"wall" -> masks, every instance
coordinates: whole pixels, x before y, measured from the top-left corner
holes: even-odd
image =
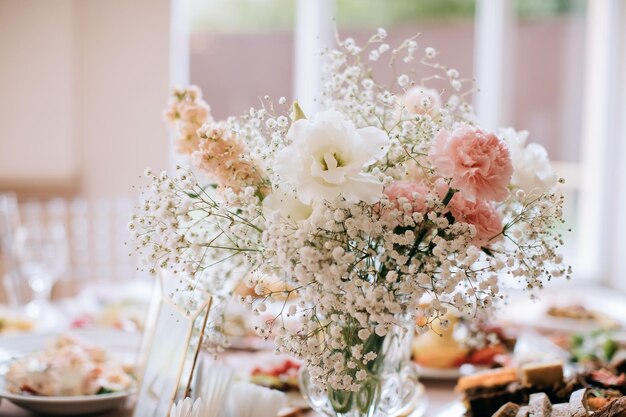
[[[78,70],[76,59],[78,54],[76,24],[77,15],[74,0],[60,0],[54,2],[1,0],[0,5],[0,178],[5,185],[12,184],[19,186],[38,183],[48,186],[72,185],[78,179],[79,169],[77,143],[78,125],[75,117],[77,112]]]
[[[169,57],[170,9],[168,0],[106,0],[78,0],[81,56],[82,90],[82,136],[84,141],[82,155],[83,181],[81,191],[88,196],[106,196],[131,195],[136,192],[130,187],[149,165],[156,171],[167,168],[168,147],[167,142],[167,130],[162,120],[161,113],[167,102],[169,79]]]
[[[69,195],[83,195],[87,197],[108,197],[131,196],[137,192],[132,187],[147,165],[158,170],[167,167],[167,131],[161,119],[161,111],[167,101],[170,67],[170,0],[59,0],[52,2],[44,0],[0,0],[0,190],[15,190],[28,196]]]

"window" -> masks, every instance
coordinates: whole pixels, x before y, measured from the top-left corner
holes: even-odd
[[[626,174],[620,162],[626,160],[626,145],[619,138],[626,130],[619,114],[625,93],[626,5],[620,0],[397,0],[388,3],[374,0],[192,0],[191,81],[202,86],[217,118],[239,113],[258,102],[260,95],[296,97],[314,107],[313,97],[319,90],[320,75],[314,58],[319,47],[332,42],[336,25],[342,37],[351,36],[361,41],[377,27],[386,27],[391,44],[419,32],[419,47],[433,46],[441,52],[441,61],[458,69],[462,74],[475,76],[479,90],[473,97],[477,113],[487,127],[510,126],[531,132],[530,140],[546,147],[558,171],[567,180],[563,190],[567,195],[565,235],[567,259],[575,265],[574,277],[599,281],[612,275],[612,284],[619,284],[619,272],[626,245],[626,220],[620,220],[626,210],[626,198],[616,199],[613,190],[626,187]],[[382,61],[378,69],[386,71]]]
[[[294,38],[293,33],[295,2],[290,0],[193,0],[191,14],[190,49],[190,82],[200,86],[212,108],[213,115],[219,119],[234,114],[245,112],[249,107],[258,105],[261,97],[268,95],[277,99],[282,96],[291,97],[293,82],[293,46]]]
[[[567,180],[562,189],[566,196],[565,218],[566,223],[560,230],[565,238],[565,257],[577,271],[581,266],[576,255],[581,237],[578,225],[581,219],[579,210],[582,137],[582,122],[586,27],[586,5],[584,1],[570,0],[556,0],[538,1],[516,0],[511,11],[513,23],[509,33],[512,46],[508,64],[510,71],[508,96],[501,98],[508,113],[503,115],[504,123],[513,126],[517,129],[530,131],[529,140],[545,146],[558,174]],[[591,275],[584,274],[577,277],[592,278]]]

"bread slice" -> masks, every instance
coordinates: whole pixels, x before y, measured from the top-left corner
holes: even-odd
[[[473,388],[483,387],[485,388],[505,385],[518,380],[517,372],[517,368],[497,368],[499,369],[487,370],[470,375],[461,377],[458,381],[456,386],[455,391],[460,392],[466,391]]]
[[[517,404],[510,402],[508,402],[502,406],[494,413],[492,417],[516,417],[520,408],[521,407]]]
[[[535,393],[530,395],[529,406],[529,415],[533,417],[550,417],[552,413],[552,405],[548,397],[545,393]]]
[[[562,362],[551,362],[549,363],[533,363],[522,366],[521,371],[521,381],[523,386],[542,389],[552,387],[563,382],[563,366]]]

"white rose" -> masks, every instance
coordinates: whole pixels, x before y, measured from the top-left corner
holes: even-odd
[[[309,205],[321,199],[333,199],[340,194],[348,200],[354,202],[363,201],[369,204],[373,204],[379,201],[383,190],[383,184],[373,175],[363,172],[365,168],[377,161],[385,155],[389,146],[389,139],[383,130],[373,127],[357,129],[353,123],[347,120],[337,111],[329,110],[316,115],[313,120],[303,119],[295,121],[288,132],[287,137],[291,144],[279,152],[276,158],[274,168],[283,180],[295,187],[300,201]]]
[[[266,218],[270,217],[272,214],[279,213],[281,217],[293,220],[297,222],[300,221],[305,220],[312,214],[312,206],[303,203],[291,192],[283,188],[280,188],[275,190],[263,200],[263,213]]]
[[[511,128],[501,129],[500,138],[508,144],[514,170],[511,182],[512,184],[522,190],[528,195],[535,193],[541,193],[554,188],[557,182],[557,176],[551,165],[546,149],[541,145],[534,143],[526,144],[528,137],[528,131],[521,131],[517,132]]]

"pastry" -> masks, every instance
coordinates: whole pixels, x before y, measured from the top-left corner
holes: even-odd
[[[455,390],[458,392],[465,391],[469,389],[479,387],[486,388],[496,386],[502,386],[518,380],[516,368],[497,368],[499,369],[487,370],[470,375],[461,377],[458,381]]]
[[[520,406],[514,403],[510,402],[508,402],[499,408],[493,415],[493,417],[515,417],[517,416],[520,409]]]
[[[548,397],[545,393],[535,393],[530,395],[529,404],[529,415],[533,417],[550,417],[552,413],[552,405]]]
[[[521,368],[521,381],[524,386],[530,386],[541,389],[553,387],[563,383],[563,364],[560,362],[553,362],[551,363],[533,363],[525,365]]]
[[[501,368],[482,372],[472,375],[460,378],[457,384],[456,391],[464,391],[464,401],[467,408],[471,411],[474,416],[486,416],[491,415],[507,402],[511,402],[519,404],[525,402],[526,398],[524,390],[517,378],[517,370],[514,368]]]

